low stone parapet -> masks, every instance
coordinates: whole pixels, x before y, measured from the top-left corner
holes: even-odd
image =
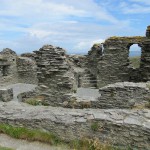
[[[31,106],[15,102],[9,102],[4,105],[0,103],[0,122],[12,125],[19,126],[24,126],[28,128],[36,129],[40,129],[54,134],[66,141],[85,138],[98,138],[102,143],[106,142],[115,146],[124,148],[125,149],[132,148],[130,149],[149,150],[150,146],[150,141],[149,143],[150,135],[150,121],[149,123],[150,115],[150,110],[146,109],[141,110],[113,109],[105,109],[101,110],[91,109],[85,109],[81,110],[77,109],[67,109],[59,107],[58,108],[52,107],[36,106]]]
[[[98,101],[95,101],[95,107],[100,108],[132,108],[137,106],[142,105],[149,103],[150,95],[150,91],[148,85],[148,83],[141,83],[123,82],[119,82],[121,83],[117,83],[106,86],[100,89],[99,91],[101,95],[98,99]]]

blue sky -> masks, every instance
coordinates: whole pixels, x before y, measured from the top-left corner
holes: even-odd
[[[89,50],[93,43],[102,42],[107,38],[111,36],[131,36],[140,35],[144,36],[146,28],[150,23],[150,0],[0,0],[0,50],[7,47],[15,50],[18,54],[26,52],[30,52],[34,50],[37,50],[45,44],[49,44],[62,47],[70,53],[83,53]]]

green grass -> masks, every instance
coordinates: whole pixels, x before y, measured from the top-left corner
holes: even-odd
[[[25,103],[35,106],[41,105],[45,106],[49,106],[49,104],[42,100],[37,99],[33,98],[28,98],[30,99],[25,100]]]
[[[24,139],[30,141],[39,141],[44,143],[48,143],[52,145],[56,145],[61,143],[61,140],[54,135],[50,133],[46,132],[43,132],[39,130],[32,130],[22,127],[14,127],[10,125],[2,124],[0,124],[0,133],[3,133],[8,135],[14,138],[19,139]]]
[[[75,140],[70,143],[70,147],[75,150],[118,150],[114,148],[111,147],[113,146],[111,146],[107,143],[104,144],[100,143],[98,139],[87,139],[85,138],[81,140]]]
[[[139,68],[140,66],[140,57],[138,56],[134,57],[130,57],[129,60],[134,68]]]
[[[14,149],[3,147],[0,146],[0,150],[14,150]]]
[[[56,136],[55,135],[48,132],[44,132],[39,130],[33,130],[22,127],[17,127],[5,124],[0,124],[0,133],[6,134],[14,138],[19,139],[24,139],[30,141],[37,141],[50,144],[50,145],[66,147],[66,150],[68,149],[75,150],[122,150],[113,147],[108,143],[103,143],[98,140],[100,139],[94,139],[84,138],[80,140],[74,140],[67,143]],[[93,130],[97,130],[97,124],[93,124]],[[1,148],[0,150],[11,150],[13,149]],[[122,149],[125,150],[129,150],[128,148],[126,149]]]
[[[91,129],[94,131],[98,131],[99,127],[99,126],[98,122],[95,122],[91,124]]]

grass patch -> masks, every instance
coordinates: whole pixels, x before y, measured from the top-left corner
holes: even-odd
[[[19,139],[24,139],[30,141],[37,141],[45,143],[48,143],[52,145],[56,145],[61,143],[61,140],[54,135],[50,133],[39,131],[41,130],[32,130],[22,127],[14,127],[10,125],[2,124],[0,124],[0,133],[6,134],[14,138]]]
[[[129,60],[134,68],[139,68],[140,66],[140,57],[136,56],[138,57],[129,57]]]
[[[111,145],[108,143],[100,142],[100,140],[96,138],[94,139],[82,138],[84,139],[79,140],[75,140],[71,141],[68,143],[65,142],[56,136],[48,132],[43,132],[39,130],[33,130],[22,127],[16,127],[9,125],[4,124],[0,124],[0,133],[6,134],[14,138],[19,139],[24,139],[30,141],[37,141],[50,144],[51,145],[66,147],[66,150],[70,150],[68,149],[75,150],[130,150],[127,148],[121,149],[115,148]],[[91,128],[96,131],[98,126],[97,124],[93,124],[93,125]],[[0,146],[0,150],[11,150],[13,149],[9,149],[5,148],[1,149],[1,147]]]
[[[70,147],[74,150],[131,150],[128,148],[118,148],[112,147],[109,143],[105,142],[107,143],[101,143],[98,138],[92,139],[85,138],[81,140],[76,140],[71,142],[70,145]]]
[[[92,132],[93,131],[98,131],[99,127],[99,126],[98,122],[93,122],[91,125]]]
[[[41,105],[45,106],[49,106],[50,105],[43,100],[36,98],[38,99],[34,98],[29,98],[25,100],[25,103],[35,106]]]
[[[0,150],[15,150],[10,148],[5,147],[1,147],[0,145]]]

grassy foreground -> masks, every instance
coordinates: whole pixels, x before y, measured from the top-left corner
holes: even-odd
[[[10,125],[4,124],[0,124],[0,133],[6,134],[14,138],[19,139],[24,139],[30,141],[37,141],[50,144],[50,145],[61,146],[67,146],[68,148],[68,150],[70,149],[73,150],[120,150],[115,148],[114,148],[110,145],[107,143],[102,143],[97,139],[91,139],[85,138],[81,140],[76,140],[69,142],[71,143],[66,143],[59,138],[54,135],[50,133],[44,132],[37,130],[33,130],[22,127],[15,127]],[[1,150],[8,150],[6,149],[0,149]],[[130,150],[128,149],[123,149],[126,150]]]

